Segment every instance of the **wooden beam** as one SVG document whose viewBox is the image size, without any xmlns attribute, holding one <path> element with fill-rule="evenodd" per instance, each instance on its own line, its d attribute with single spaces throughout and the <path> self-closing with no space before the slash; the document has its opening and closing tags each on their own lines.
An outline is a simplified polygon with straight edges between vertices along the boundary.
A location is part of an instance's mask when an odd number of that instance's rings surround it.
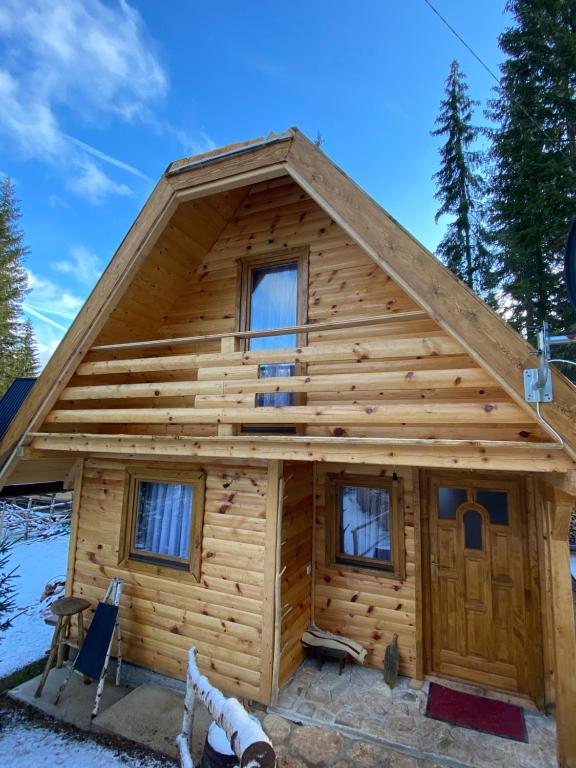
<svg viewBox="0 0 576 768">
<path fill-rule="evenodd" d="M 298 131 L 294 129 L 294 137 L 288 157 L 287 170 L 293 178 L 409 295 L 443 328 L 460 343 L 475 361 L 488 370 L 511 397 L 534 419 L 534 408 L 524 401 L 523 369 L 528 365 L 534 365 L 533 348 L 528 344 L 472 291 L 443 266 L 439 261 Z M 572 457 L 576 459 L 576 390 L 569 380 L 553 368 L 554 402 L 542 406 L 543 415 L 564 438 Z"/>
<path fill-rule="evenodd" d="M 349 344 L 325 343 L 290 349 L 251 350 L 241 352 L 170 355 L 129 359 L 115 359 L 82 363 L 76 371 L 77 375 L 98 375 L 160 371 L 169 371 L 192 370 L 200 368 L 302 362 L 351 362 L 359 365 L 364 361 L 392 358 L 401 359 L 421 356 L 454 355 L 462 354 L 460 344 L 445 336 L 416 337 L 408 336 L 394 336 L 379 341 Z"/>
<path fill-rule="evenodd" d="M 552 628 L 555 663 L 555 700 L 558 764 L 562 768 L 576 768 L 576 730 L 574 716 L 576 712 L 576 636 L 574 622 L 573 598 L 568 539 L 570 519 L 575 503 L 574 498 L 552 486 L 546 487 L 546 517 L 548 537 L 551 594 L 552 600 Z"/>
<path fill-rule="evenodd" d="M 391 313 L 383 315 L 356 318 L 351 320 L 340 320 L 305 324 L 276 329 L 269 329 L 219 334 L 210 334 L 202 336 L 184 337 L 120 343 L 94 346 L 91 351 L 97 352 L 142 349 L 152 349 L 168 346 L 172 347 L 198 343 L 208 343 L 214 341 L 220 341 L 227 338 L 245 339 L 271 337 L 282 335 L 326 331 L 393 323 L 399 323 L 409 320 L 420 320 L 429 318 L 426 312 L 419 311 Z"/>
<path fill-rule="evenodd" d="M 31 437 L 31 449 L 27 449 L 29 457 L 47 456 L 52 452 L 82 455 L 98 454 L 123 457 L 164 459 L 170 461 L 182 461 L 195 456 L 246 459 L 318 461 L 331 461 L 364 464 L 393 464 L 408 466 L 461 468 L 473 469 L 544 472 L 565 472 L 574 468 L 574 463 L 557 445 L 514 442 L 442 440 L 413 439 L 409 440 L 382 438 L 337 438 L 285 436 L 274 437 L 264 436 L 250 437 L 246 436 L 197 438 L 153 436 L 47 433 L 34 433 Z"/>
<path fill-rule="evenodd" d="M 556 489 L 572 497 L 576 497 L 576 471 L 570 471 L 563 475 L 551 475 L 546 478 L 547 482 Z"/>
<path fill-rule="evenodd" d="M 84 459 L 79 459 L 74 466 L 74 479 L 72 509 L 68 550 L 65 592 L 65 596 L 71 596 L 73 591 L 74 574 L 74 570 L 76 559 L 76 550 L 78 535 L 81 496 L 84 466 Z"/>
<path fill-rule="evenodd" d="M 355 373 L 352 378 L 349 373 L 265 378 L 213 381 L 152 382 L 148 383 L 74 386 L 65 388 L 60 399 L 66 401 L 137 398 L 147 397 L 157 399 L 169 397 L 189 397 L 199 395 L 230 395 L 248 392 L 352 392 L 359 393 L 376 389 L 390 389 L 410 391 L 437 389 L 453 389 L 455 393 L 464 390 L 489 388 L 493 381 L 481 368 L 466 368 L 435 370 L 426 369 L 413 371 L 407 368 L 403 370 L 362 373 Z"/>
<path fill-rule="evenodd" d="M 45 424 L 116 424 L 279 424 L 307 424 L 340 426 L 363 425 L 410 425 L 483 424 L 501 423 L 510 424 L 525 424 L 525 412 L 513 403 L 468 402 L 458 403 L 439 403 L 415 401 L 410 403 L 398 402 L 381 402 L 371 405 L 286 406 L 282 407 L 264 406 L 256 408 L 245 407 L 215 408 L 163 408 L 55 409 L 46 418 Z"/>
</svg>

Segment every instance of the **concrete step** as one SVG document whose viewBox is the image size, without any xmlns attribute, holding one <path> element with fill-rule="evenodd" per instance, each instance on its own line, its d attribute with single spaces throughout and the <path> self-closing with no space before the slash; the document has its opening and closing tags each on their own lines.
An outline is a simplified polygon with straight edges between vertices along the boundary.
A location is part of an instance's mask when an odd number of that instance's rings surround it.
<svg viewBox="0 0 576 768">
<path fill-rule="evenodd" d="M 55 668 L 51 670 L 41 696 L 35 699 L 34 694 L 40 680 L 40 675 L 25 682 L 8 692 L 8 696 L 16 701 L 33 707 L 49 716 L 83 730 L 89 730 L 91 725 L 91 714 L 94 704 L 97 686 L 96 682 L 85 684 L 81 675 L 73 673 L 68 684 L 64 690 L 57 706 L 53 703 L 55 697 L 68 671 L 64 667 L 59 669 Z M 130 693 L 130 689 L 123 686 L 116 686 L 108 682 L 105 686 L 99 711 L 103 712 L 120 701 Z"/>
<path fill-rule="evenodd" d="M 178 756 L 175 739 L 181 729 L 184 701 L 184 697 L 182 693 L 169 688 L 148 683 L 144 683 L 133 690 L 121 700 L 106 709 L 93 721 L 92 728 L 96 731 L 130 740 L 143 747 L 177 760 Z M 201 756 L 206 732 L 211 720 L 207 710 L 197 702 L 195 710 L 192 744 L 192 754 L 197 757 Z"/>
</svg>

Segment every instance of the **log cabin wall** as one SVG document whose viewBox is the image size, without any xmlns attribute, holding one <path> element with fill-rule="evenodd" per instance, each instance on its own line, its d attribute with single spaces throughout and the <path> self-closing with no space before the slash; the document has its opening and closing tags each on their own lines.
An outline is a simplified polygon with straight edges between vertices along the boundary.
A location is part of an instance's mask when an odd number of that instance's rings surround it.
<svg viewBox="0 0 576 768">
<path fill-rule="evenodd" d="M 293 182 L 284 177 L 235 192 L 234 199 L 209 203 L 182 204 L 162 239 L 162 247 L 142 274 L 143 285 L 135 285 L 100 336 L 99 342 L 128 340 L 132 338 L 174 338 L 236 331 L 238 259 L 300 247 L 309 248 L 308 320 L 312 323 L 415 311 L 418 305 Z M 424 318 L 309 333 L 302 359 L 307 362 L 307 376 L 300 384 L 308 405 L 284 409 L 277 417 L 285 423 L 297 418 L 303 433 L 310 435 L 451 438 L 533 441 L 547 441 L 543 431 L 433 320 Z M 258 382 L 258 364 L 244 364 L 237 356 L 222 354 L 220 361 L 201 357 L 220 353 L 220 342 L 212 341 L 192 346 L 143 351 L 89 353 L 44 426 L 44 431 L 97 432 L 116 434 L 213 436 L 218 433 L 217 423 L 249 423 L 256 410 L 263 421 L 273 417 L 254 407 L 254 392 Z M 155 311 L 148 314 L 149 322 L 133 329 L 131 307 L 136 309 L 151 284 Z M 169 357 L 190 352 L 200 355 L 193 362 L 171 367 Z M 115 398 L 114 385 L 127 383 L 150 385 Z M 178 392 L 160 387 L 164 383 L 185 382 L 188 388 Z M 208 227 L 201 250 L 195 244 L 203 227 Z M 146 315 L 148 304 L 140 308 L 139 317 Z M 171 413 L 174 408 L 186 410 L 185 415 Z M 217 226 L 223 227 L 211 246 Z M 164 357 L 158 366 L 150 359 Z M 107 409 L 101 417 L 92 410 Z M 97 397 L 93 385 L 101 386 Z"/>
<path fill-rule="evenodd" d="M 86 597 L 94 604 L 101 599 L 111 578 L 119 576 L 125 584 L 120 613 L 125 644 L 125 658 L 134 663 L 180 679 L 185 679 L 188 648 L 194 643 L 199 651 L 199 664 L 213 683 L 231 694 L 267 702 L 269 694 L 270 650 L 262 638 L 265 609 L 265 541 L 267 533 L 267 464 L 221 464 L 215 461 L 182 465 L 179 470 L 202 471 L 206 474 L 206 486 L 200 583 L 185 581 L 178 570 L 170 577 L 118 565 L 126 468 L 126 462 L 93 458 L 85 460 L 78 507 L 77 536 L 70 563 L 70 577 L 73 595 Z"/>
<path fill-rule="evenodd" d="M 326 561 L 326 475 L 331 474 L 360 474 L 375 477 L 391 477 L 393 470 L 389 467 L 365 466 L 338 464 L 317 464 L 315 489 L 316 505 L 314 608 L 315 622 L 319 628 L 350 637 L 365 646 L 368 651 L 366 664 L 382 669 L 386 645 L 392 640 L 393 633 L 397 633 L 400 658 L 400 673 L 414 678 L 417 672 L 416 548 L 414 511 L 418 493 L 417 471 L 410 468 L 400 468 L 396 470 L 401 483 L 401 500 L 404 516 L 403 544 L 405 548 L 405 579 L 401 580 L 376 571 L 374 575 L 356 573 L 350 568 L 329 566 Z"/>
<path fill-rule="evenodd" d="M 281 598 L 280 602 L 281 620 L 279 683 L 282 687 L 304 658 L 304 654 L 301 643 L 301 636 L 311 622 L 312 582 L 311 568 L 312 564 L 313 494 L 313 475 L 314 465 L 309 462 L 284 462 L 284 488 L 282 508 L 281 549 Z"/>
</svg>

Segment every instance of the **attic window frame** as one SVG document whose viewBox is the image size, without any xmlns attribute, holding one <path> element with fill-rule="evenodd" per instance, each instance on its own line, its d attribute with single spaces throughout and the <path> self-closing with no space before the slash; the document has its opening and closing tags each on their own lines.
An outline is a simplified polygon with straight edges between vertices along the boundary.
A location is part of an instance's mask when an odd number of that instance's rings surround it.
<svg viewBox="0 0 576 768">
<path fill-rule="evenodd" d="M 406 578 L 404 530 L 403 489 L 401 477 L 397 479 L 359 474 L 327 474 L 326 479 L 325 504 L 326 534 L 326 563 L 328 567 L 340 570 L 347 570 L 375 577 L 387 577 L 402 581 Z M 390 498 L 390 531 L 391 561 L 387 562 L 370 558 L 358 557 L 341 552 L 340 541 L 340 525 L 342 512 L 341 503 L 341 486 L 377 488 L 388 490 Z"/>
<path fill-rule="evenodd" d="M 247 257 L 238 260 L 238 275 L 237 282 L 238 288 L 237 315 L 236 322 L 237 330 L 242 333 L 250 332 L 250 307 L 252 276 L 252 271 L 259 268 L 277 266 L 289 263 L 297 263 L 297 296 L 296 325 L 306 325 L 308 316 L 308 287 L 309 247 L 296 247 Z M 305 346 L 307 342 L 307 333 L 301 332 L 296 334 L 296 343 L 297 347 Z M 249 347 L 249 339 L 241 339 L 241 348 L 246 351 Z"/>
<path fill-rule="evenodd" d="M 297 268 L 297 293 L 296 326 L 307 325 L 308 319 L 309 246 L 299 246 L 266 253 L 249 256 L 238 260 L 237 286 L 238 286 L 236 327 L 240 333 L 249 332 L 252 279 L 252 270 L 295 263 Z M 244 434 L 304 434 L 305 425 L 267 424 L 252 425 L 248 422 L 240 427 L 239 431 Z M 296 348 L 306 346 L 308 335 L 305 331 L 296 334 Z M 293 405 L 306 405 L 306 393 L 294 393 Z M 294 376 L 306 375 L 306 365 L 297 361 L 294 370 Z M 240 348 L 243 352 L 249 349 L 249 339 L 241 339 Z"/>
<path fill-rule="evenodd" d="M 200 470 L 186 471 L 169 470 L 161 468 L 140 467 L 125 469 L 124 492 L 118 566 L 128 569 L 169 578 L 190 579 L 196 583 L 200 581 L 206 477 L 205 472 Z M 186 560 L 164 554 L 136 550 L 134 544 L 138 510 L 139 488 L 142 482 L 151 483 L 170 483 L 193 486 L 191 515 L 189 556 Z"/>
</svg>

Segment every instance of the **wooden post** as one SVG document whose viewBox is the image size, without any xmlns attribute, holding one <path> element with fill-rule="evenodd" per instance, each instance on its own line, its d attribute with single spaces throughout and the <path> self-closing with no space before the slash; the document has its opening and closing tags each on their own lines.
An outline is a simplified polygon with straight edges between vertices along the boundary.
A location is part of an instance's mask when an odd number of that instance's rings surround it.
<svg viewBox="0 0 576 768">
<path fill-rule="evenodd" d="M 558 765 L 562 768 L 576 768 L 576 638 L 568 540 L 570 518 L 576 499 L 558 488 L 546 486 L 546 511 L 550 569 L 550 578 L 552 609 L 552 630 L 555 661 L 555 689 Z"/>
<path fill-rule="evenodd" d="M 232 749 L 238 758 L 241 768 L 273 768 L 276 764 L 276 755 L 273 747 L 257 719 L 249 715 L 236 698 L 226 698 L 220 690 L 211 685 L 208 679 L 200 673 L 196 661 L 196 647 L 191 647 L 188 656 L 187 690 L 191 688 L 193 693 L 187 696 L 188 707 L 194 700 L 193 695 L 197 696 L 205 706 L 216 722 L 226 733 Z M 182 731 L 177 740 L 178 745 L 186 753 L 189 735 L 186 731 L 193 726 L 185 712 Z"/>
<path fill-rule="evenodd" d="M 260 683 L 260 701 L 269 704 L 275 699 L 274 684 L 274 670 L 279 661 L 276 657 L 277 646 L 275 634 L 276 624 L 277 575 L 280 568 L 278 539 L 281 535 L 282 519 L 282 489 L 283 463 L 279 461 L 269 461 L 268 463 L 264 571 L 268 575 L 264 586 L 263 613 L 261 678 Z"/>
<path fill-rule="evenodd" d="M 76 550 L 78 534 L 81 495 L 84 465 L 84 460 L 81 459 L 75 463 L 74 468 L 73 498 L 71 511 L 70 532 L 65 591 L 65 596 L 72 596 L 73 592 L 73 586 L 76 557 Z"/>
<path fill-rule="evenodd" d="M 221 350 L 222 354 L 226 354 L 238 351 L 239 348 L 238 343 L 238 339 L 234 336 L 226 336 L 221 339 Z M 226 437 L 235 435 L 238 431 L 237 425 L 231 424 L 218 424 L 218 436 L 222 436 Z"/>
</svg>

